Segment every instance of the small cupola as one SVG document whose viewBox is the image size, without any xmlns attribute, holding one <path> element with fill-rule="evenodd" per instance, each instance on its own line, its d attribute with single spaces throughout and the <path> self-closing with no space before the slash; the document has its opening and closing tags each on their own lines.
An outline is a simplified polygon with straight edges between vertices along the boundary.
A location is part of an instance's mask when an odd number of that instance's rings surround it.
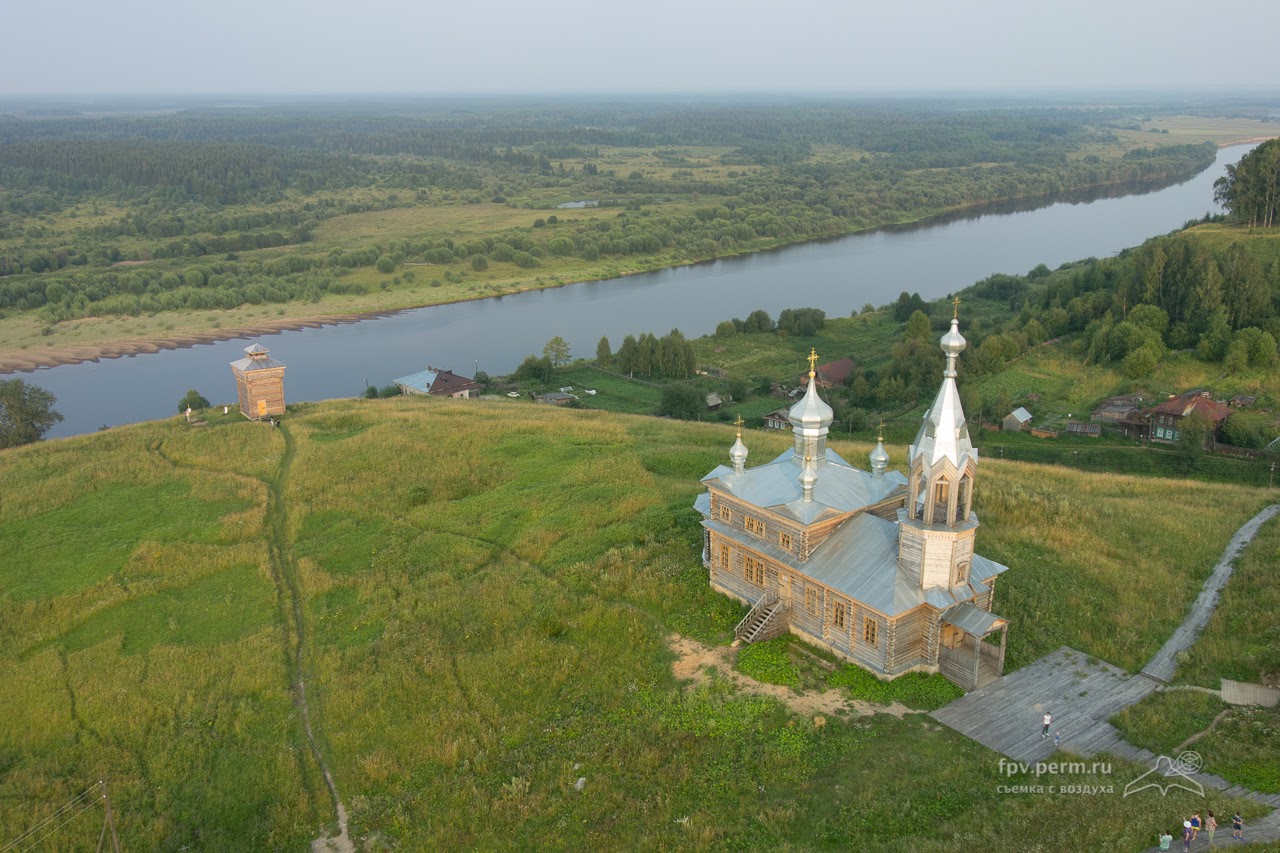
<svg viewBox="0 0 1280 853">
<path fill-rule="evenodd" d="M 804 395 L 789 411 L 788 416 L 795 438 L 792 462 L 803 467 L 806 458 L 810 459 L 815 467 L 823 466 L 826 460 L 826 437 L 833 419 L 833 409 L 818 396 L 815 367 L 817 359 L 816 351 L 811 348 L 808 386 Z"/>
<path fill-rule="evenodd" d="M 737 437 L 735 442 L 730 451 L 730 456 L 734 469 L 735 474 L 740 475 L 743 473 L 746 460 L 749 452 L 742 440 L 742 426 L 745 424 L 740 415 L 735 424 L 737 428 Z"/>
</svg>

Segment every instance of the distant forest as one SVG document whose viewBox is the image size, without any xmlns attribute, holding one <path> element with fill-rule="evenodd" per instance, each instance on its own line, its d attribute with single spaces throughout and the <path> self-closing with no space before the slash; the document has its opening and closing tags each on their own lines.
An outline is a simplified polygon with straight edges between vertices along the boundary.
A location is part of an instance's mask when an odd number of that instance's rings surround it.
<svg viewBox="0 0 1280 853">
<path fill-rule="evenodd" d="M 1213 162 L 1213 144 L 1119 147 L 1113 129 L 1133 125 L 1133 110 L 1012 108 L 920 102 L 566 102 L 453 102 L 192 109 L 164 115 L 0 116 L 0 311 L 40 311 L 49 325 L 77 318 L 280 303 L 369 291 L 369 281 L 348 278 L 353 269 L 399 272 L 406 262 L 438 265 L 448 282 L 479 274 L 494 276 L 549 266 L 579 275 L 608 259 L 643 259 L 654 266 L 686 262 L 901 222 L 971 205 L 1087 187 L 1188 176 Z M 316 229 L 329 218 L 377 210 L 490 204 L 550 211 L 562 199 L 593 199 L 619 215 L 561 223 L 553 215 L 522 228 L 503 227 L 468 238 L 391 234 L 366 246 L 340 248 L 316 242 Z M 643 152 L 657 168 L 617 169 L 605 164 L 619 150 Z M 412 272 L 386 286 L 414 288 Z"/>
</svg>

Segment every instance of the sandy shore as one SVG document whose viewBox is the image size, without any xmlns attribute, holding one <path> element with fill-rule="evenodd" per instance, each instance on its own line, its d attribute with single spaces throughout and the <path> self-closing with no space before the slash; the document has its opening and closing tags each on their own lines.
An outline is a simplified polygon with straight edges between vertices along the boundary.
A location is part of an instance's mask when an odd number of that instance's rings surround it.
<svg viewBox="0 0 1280 853">
<path fill-rule="evenodd" d="M 246 338 L 308 328 L 318 328 L 329 325 L 357 323 L 364 320 L 392 315 L 408 309 L 399 309 L 346 314 L 284 319 L 230 329 L 222 329 L 151 339 L 133 339 L 95 344 L 56 346 L 34 351 L 20 350 L 0 351 L 0 374 L 35 371 L 40 368 L 69 364 L 74 364 L 189 347 L 222 341 Z"/>
</svg>

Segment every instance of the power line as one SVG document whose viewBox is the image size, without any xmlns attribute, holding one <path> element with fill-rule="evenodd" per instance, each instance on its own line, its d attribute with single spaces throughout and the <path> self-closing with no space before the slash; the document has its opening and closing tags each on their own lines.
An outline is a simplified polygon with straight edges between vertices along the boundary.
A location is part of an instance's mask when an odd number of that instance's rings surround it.
<svg viewBox="0 0 1280 853">
<path fill-rule="evenodd" d="M 65 820 L 53 827 L 41 837 L 31 842 L 31 844 L 23 849 L 22 853 L 32 850 L 43 841 L 86 811 L 93 808 L 97 805 L 97 798 L 86 803 L 77 811 Z M 7 850 L 17 843 L 16 841 L 4 849 Z M 30 835 L 29 831 L 26 835 Z"/>
<path fill-rule="evenodd" d="M 77 805 L 79 801 L 90 795 L 93 791 L 101 786 L 102 782 L 96 782 L 79 795 L 30 828 L 25 832 L 0 849 L 0 853 L 5 853 L 16 847 L 32 834 L 38 831 L 46 824 L 58 818 L 61 814 Z M 66 824 L 65 820 L 59 827 Z M 89 804 L 93 805 L 96 799 Z"/>
</svg>

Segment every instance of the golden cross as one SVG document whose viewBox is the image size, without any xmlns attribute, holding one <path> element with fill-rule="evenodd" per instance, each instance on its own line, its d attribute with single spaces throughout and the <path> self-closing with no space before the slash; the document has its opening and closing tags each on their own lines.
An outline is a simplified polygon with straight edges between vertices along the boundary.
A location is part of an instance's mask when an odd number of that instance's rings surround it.
<svg viewBox="0 0 1280 853">
<path fill-rule="evenodd" d="M 884 421 L 882 419 L 879 426 L 878 441 L 883 442 Z"/>
<path fill-rule="evenodd" d="M 958 307 L 960 300 L 958 295 L 954 297 L 953 306 L 953 319 L 958 319 Z"/>
<path fill-rule="evenodd" d="M 811 353 L 808 359 L 810 366 L 810 371 L 812 374 L 815 370 L 815 365 L 818 358 L 816 354 L 816 350 L 811 347 Z"/>
<path fill-rule="evenodd" d="M 745 423 L 740 414 L 739 414 L 737 419 L 735 425 L 738 429 L 738 433 L 740 437 L 742 427 Z"/>
</svg>

